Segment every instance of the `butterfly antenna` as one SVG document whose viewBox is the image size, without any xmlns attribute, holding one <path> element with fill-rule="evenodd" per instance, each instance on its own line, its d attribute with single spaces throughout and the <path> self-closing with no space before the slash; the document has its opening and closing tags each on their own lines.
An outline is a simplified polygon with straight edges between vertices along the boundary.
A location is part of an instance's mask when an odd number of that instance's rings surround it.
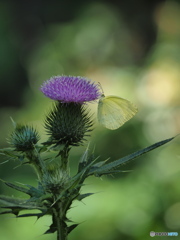
<svg viewBox="0 0 180 240">
<path fill-rule="evenodd" d="M 102 86 L 100 82 L 98 82 L 98 84 L 102 92 L 102 96 L 105 96 L 104 93 Z"/>
</svg>

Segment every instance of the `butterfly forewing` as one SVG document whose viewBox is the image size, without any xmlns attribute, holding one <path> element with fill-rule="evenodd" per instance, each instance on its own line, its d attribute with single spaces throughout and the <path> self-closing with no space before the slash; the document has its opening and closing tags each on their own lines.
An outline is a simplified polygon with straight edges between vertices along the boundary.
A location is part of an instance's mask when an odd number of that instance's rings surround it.
<svg viewBox="0 0 180 240">
<path fill-rule="evenodd" d="M 112 130 L 116 129 L 123 125 L 124 123 L 130 119 L 136 114 L 137 110 L 137 109 L 132 103 L 125 99 L 119 97 L 113 96 L 109 96 L 105 97 L 102 97 L 99 102 L 98 111 L 98 121 L 105 127 Z"/>
</svg>

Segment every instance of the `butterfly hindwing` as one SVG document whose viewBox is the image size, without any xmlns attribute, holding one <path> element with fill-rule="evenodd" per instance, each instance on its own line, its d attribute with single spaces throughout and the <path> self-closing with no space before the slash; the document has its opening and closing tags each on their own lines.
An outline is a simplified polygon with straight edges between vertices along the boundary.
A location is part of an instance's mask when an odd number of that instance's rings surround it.
<svg viewBox="0 0 180 240">
<path fill-rule="evenodd" d="M 112 130 L 116 129 L 123 125 L 124 123 L 130 119 L 136 114 L 137 110 L 137 108 L 129 101 L 125 99 L 119 97 L 113 96 L 106 96 L 108 97 L 103 97 L 99 100 L 98 111 L 98 121 L 105 127 Z"/>
</svg>

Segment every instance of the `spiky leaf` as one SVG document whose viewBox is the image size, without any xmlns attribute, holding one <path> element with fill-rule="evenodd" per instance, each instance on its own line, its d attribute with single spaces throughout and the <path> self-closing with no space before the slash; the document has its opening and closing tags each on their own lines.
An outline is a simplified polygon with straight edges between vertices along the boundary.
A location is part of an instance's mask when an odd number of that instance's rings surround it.
<svg viewBox="0 0 180 240">
<path fill-rule="evenodd" d="M 108 173 L 113 171 L 123 164 L 124 164 L 142 155 L 159 147 L 169 142 L 174 139 L 174 137 L 156 143 L 148 147 L 133 153 L 120 159 L 119 159 L 108 164 L 106 164 L 100 167 L 95 166 L 97 165 L 92 166 L 91 171 L 90 169 L 89 175 L 93 175 L 100 176 Z"/>
</svg>

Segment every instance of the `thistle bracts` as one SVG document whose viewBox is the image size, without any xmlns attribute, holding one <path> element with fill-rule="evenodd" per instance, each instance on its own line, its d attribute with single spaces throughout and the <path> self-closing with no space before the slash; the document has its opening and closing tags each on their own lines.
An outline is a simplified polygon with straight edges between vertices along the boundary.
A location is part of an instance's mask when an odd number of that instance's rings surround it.
<svg viewBox="0 0 180 240">
<path fill-rule="evenodd" d="M 16 151 L 26 152 L 27 151 L 33 150 L 35 145 L 40 139 L 39 135 L 35 129 L 31 126 L 25 125 L 15 124 L 15 128 L 13 132 L 11 134 L 9 138 L 9 142 L 12 147 L 14 147 Z"/>
<path fill-rule="evenodd" d="M 90 131 L 92 131 L 92 127 L 93 123 L 91 119 L 91 117 L 88 111 L 85 107 L 88 107 L 85 105 L 83 105 L 75 103 L 65 103 L 57 102 L 53 108 L 47 116 L 45 120 L 45 126 L 47 133 L 50 137 L 46 143 L 44 144 L 51 145 L 51 144 L 58 145 L 75 146 L 82 145 L 83 142 Z"/>
</svg>

